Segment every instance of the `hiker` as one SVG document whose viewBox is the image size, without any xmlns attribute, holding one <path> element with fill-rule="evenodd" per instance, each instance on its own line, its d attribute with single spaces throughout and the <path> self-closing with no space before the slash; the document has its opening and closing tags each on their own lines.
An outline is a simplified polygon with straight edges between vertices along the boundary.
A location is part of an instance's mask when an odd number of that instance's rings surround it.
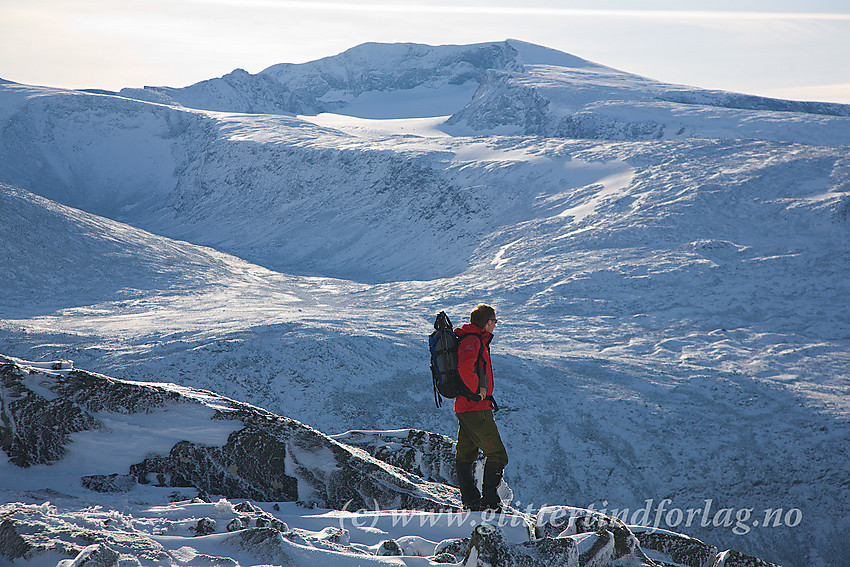
<svg viewBox="0 0 850 567">
<path fill-rule="evenodd" d="M 482 303 L 471 312 L 470 323 L 454 330 L 459 340 L 458 353 L 458 371 L 463 381 L 471 391 L 478 394 L 479 400 L 471 400 L 461 395 L 455 398 L 454 409 L 459 425 L 456 449 L 456 469 L 463 505 L 471 510 L 501 510 L 501 501 L 497 492 L 508 457 L 497 428 L 493 413 L 494 408 L 492 395 L 494 386 L 489 347 L 497 321 L 494 308 Z M 480 449 L 486 458 L 482 489 L 479 493 L 474 476 L 474 467 Z M 478 335 L 481 341 L 471 335 Z"/>
</svg>

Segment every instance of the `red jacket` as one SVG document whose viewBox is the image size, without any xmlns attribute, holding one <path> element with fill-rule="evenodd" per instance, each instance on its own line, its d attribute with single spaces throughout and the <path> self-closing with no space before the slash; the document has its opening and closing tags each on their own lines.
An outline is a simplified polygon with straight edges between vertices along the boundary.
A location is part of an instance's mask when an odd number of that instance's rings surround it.
<svg viewBox="0 0 850 567">
<path fill-rule="evenodd" d="M 479 377 L 475 370 L 475 366 L 478 359 L 479 349 L 483 349 L 481 353 L 486 369 L 486 390 L 488 396 L 492 396 L 494 387 L 489 345 L 493 337 L 491 333 L 473 324 L 469 323 L 454 330 L 460 341 L 458 352 L 458 371 L 466 386 L 473 392 L 479 392 Z M 478 401 L 471 401 L 461 395 L 455 398 L 454 408 L 455 414 L 469 411 L 490 410 L 492 406 L 490 400 Z M 480 336 L 482 341 L 474 337 L 464 338 L 475 333 Z"/>
</svg>

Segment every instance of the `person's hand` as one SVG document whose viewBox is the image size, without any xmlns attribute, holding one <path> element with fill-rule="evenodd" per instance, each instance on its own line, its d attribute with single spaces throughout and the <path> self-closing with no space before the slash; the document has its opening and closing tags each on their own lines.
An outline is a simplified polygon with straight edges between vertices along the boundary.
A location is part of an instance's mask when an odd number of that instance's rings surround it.
<svg viewBox="0 0 850 567">
<path fill-rule="evenodd" d="M 487 393 L 486 388 L 480 388 L 479 392 L 478 393 L 479 396 L 481 401 L 485 400 L 487 396 Z"/>
</svg>

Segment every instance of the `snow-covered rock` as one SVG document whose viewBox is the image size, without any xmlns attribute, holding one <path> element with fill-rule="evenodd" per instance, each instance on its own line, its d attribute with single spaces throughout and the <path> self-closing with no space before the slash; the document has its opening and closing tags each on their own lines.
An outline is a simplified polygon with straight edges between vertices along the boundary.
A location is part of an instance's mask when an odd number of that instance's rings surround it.
<svg viewBox="0 0 850 567">
<path fill-rule="evenodd" d="M 718 556 L 718 551 L 716 547 L 707 544 L 695 538 L 665 530 L 650 528 L 642 528 L 638 526 L 630 526 L 630 530 L 634 533 L 643 549 L 659 561 L 663 560 L 668 563 L 680 564 L 689 567 L 712 567 Z"/>
<path fill-rule="evenodd" d="M 9 483 L 3 489 L 30 489 L 34 494 L 64 485 L 62 478 L 109 466 L 118 467 L 134 454 L 147 454 L 143 461 L 131 465 L 129 474 L 82 475 L 77 486 L 98 493 L 127 493 L 143 486 L 191 488 L 200 494 L 189 503 L 147 508 L 142 514 L 161 519 L 157 522 L 97 507 L 80 510 L 77 498 L 61 510 L 47 501 L 37 505 L 14 502 L 0 506 L 0 556 L 7 560 L 43 561 L 45 557 L 59 557 L 59 565 L 238 565 L 240 553 L 275 564 L 300 565 L 316 550 L 357 555 L 433 557 L 435 562 L 455 562 L 463 555 L 463 565 L 500 567 L 562 564 L 580 567 L 607 567 L 624 563 L 656 566 L 641 548 L 642 544 L 690 567 L 704 567 L 707 557 L 694 553 L 695 541 L 703 552 L 707 546 L 686 536 L 645 532 L 642 540 L 617 518 L 578 508 L 548 507 L 534 515 L 509 509 L 501 514 L 483 513 L 458 512 L 456 490 L 370 458 L 367 454 L 297 422 L 209 392 L 175 385 L 124 381 L 66 367 L 67 361 L 37 365 L 4 356 L 0 362 L 0 446 L 10 459 L 3 472 Z M 444 539 L 439 544 L 415 533 L 384 539 L 372 547 L 353 542 L 347 519 L 354 530 L 365 527 L 361 515 L 370 504 L 376 513 L 390 509 L 394 525 L 410 526 L 413 512 L 399 522 L 407 507 L 431 511 L 432 518 L 420 517 L 420 526 L 475 526 L 469 538 Z M 392 442 L 407 448 L 399 457 L 408 468 L 444 459 L 446 439 L 423 431 L 351 431 L 336 437 L 370 447 L 378 454 Z M 281 503 L 297 501 L 302 505 L 338 508 L 338 523 L 313 532 L 290 524 L 275 515 Z M 165 445 L 157 428 L 145 427 L 146 442 L 129 442 L 146 420 L 137 415 L 150 416 L 182 436 L 203 438 L 176 442 L 167 455 L 155 454 L 153 447 Z M 216 538 L 220 555 L 199 554 L 194 546 L 173 547 L 175 533 L 185 538 Z M 769 565 L 741 553 L 712 549 L 716 566 Z M 235 505 L 223 498 L 209 503 L 209 494 L 275 503 L 270 511 L 247 500 Z M 527 541 L 510 540 L 503 529 L 509 525 L 526 531 Z M 13 466 L 34 471 L 27 479 L 12 479 Z M 368 533 L 388 534 L 373 526 Z M 223 424 L 203 425 L 203 418 Z M 123 446 L 125 455 L 113 448 Z"/>
<path fill-rule="evenodd" d="M 405 429 L 396 431 L 370 431 L 354 430 L 331 436 L 336 440 L 365 450 L 372 456 L 430 481 L 456 486 L 454 457 L 455 443 L 450 437 L 425 431 L 412 429 Z"/>
<path fill-rule="evenodd" d="M 472 533 L 469 546 L 463 562 L 464 567 L 483 567 L 487 565 L 498 565 L 508 567 L 526 566 L 540 567 L 551 565 L 579 566 L 579 555 L 576 542 L 569 538 L 547 538 L 519 544 L 510 543 L 498 527 L 488 524 L 481 524 Z M 596 565 L 610 564 L 610 556 L 608 561 L 595 561 Z M 587 560 L 581 565 L 592 565 L 595 563 Z"/>
<path fill-rule="evenodd" d="M 440 509 L 458 505 L 456 492 L 439 483 L 427 482 L 324 435 L 296 421 L 207 392 L 170 385 L 122 381 L 78 370 L 51 371 L 28 367 L 25 363 L 3 357 L 0 366 L 2 421 L 0 428 L 0 446 L 9 458 L 4 474 L 11 474 L 15 467 L 56 466 L 67 458 L 79 461 L 78 467 L 95 469 L 109 466 L 109 462 L 85 462 L 95 456 L 69 455 L 75 447 L 71 435 L 85 433 L 89 443 L 103 443 L 98 437 L 108 437 L 135 421 L 136 415 L 155 415 L 173 428 L 204 429 L 204 423 L 178 423 L 186 415 L 211 421 L 207 434 L 169 444 L 152 429 L 148 442 L 128 447 L 123 458 L 133 461 L 128 470 L 121 470 L 120 460 L 113 463 L 117 470 L 111 474 L 80 475 L 84 487 L 101 492 L 128 491 L 136 483 L 170 487 L 192 487 L 202 493 L 270 501 L 296 501 L 338 509 L 366 507 Z M 159 445 L 168 449 L 157 453 L 148 448 Z M 193 405 L 193 410 L 181 412 L 181 405 Z"/>
</svg>

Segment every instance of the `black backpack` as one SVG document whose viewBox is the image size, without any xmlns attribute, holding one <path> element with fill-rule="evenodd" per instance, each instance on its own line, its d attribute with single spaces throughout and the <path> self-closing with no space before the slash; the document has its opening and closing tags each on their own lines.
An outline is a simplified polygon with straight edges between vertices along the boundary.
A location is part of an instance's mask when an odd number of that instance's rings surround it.
<svg viewBox="0 0 850 567">
<path fill-rule="evenodd" d="M 444 311 L 437 315 L 434 325 L 435 330 L 429 337 L 429 345 L 431 356 L 431 368 L 435 401 L 437 408 L 442 406 L 441 396 L 452 399 L 462 395 L 471 401 L 480 401 L 478 394 L 473 392 L 465 385 L 458 372 L 458 347 L 461 341 L 455 334 L 450 320 Z M 477 372 L 486 372 L 486 363 L 483 358 L 483 341 L 480 335 L 471 334 L 464 337 L 476 337 L 480 344 L 478 358 L 475 367 Z M 486 398 L 490 400 L 495 412 L 497 405 L 491 395 Z"/>
</svg>

